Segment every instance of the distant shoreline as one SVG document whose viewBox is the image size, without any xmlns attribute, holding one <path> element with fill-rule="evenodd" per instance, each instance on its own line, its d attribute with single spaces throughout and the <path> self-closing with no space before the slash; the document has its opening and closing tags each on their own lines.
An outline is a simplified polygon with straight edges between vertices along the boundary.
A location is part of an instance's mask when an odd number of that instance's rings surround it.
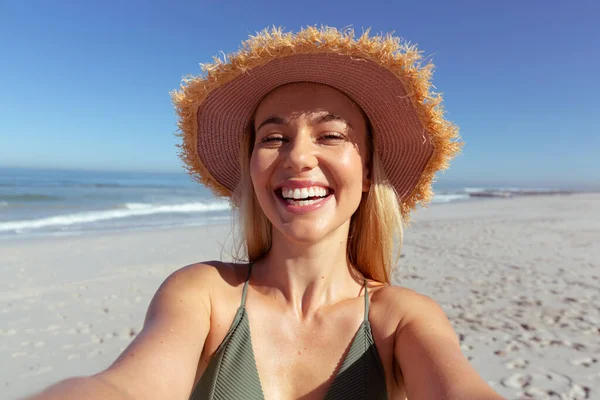
<svg viewBox="0 0 600 400">
<path fill-rule="evenodd" d="M 229 200 L 216 198 L 209 190 L 194 181 L 185 173 L 97 172 L 69 170 L 52 170 L 0 169 L 0 241 L 14 238 L 64 236 L 72 237 L 97 232 L 137 231 L 185 226 L 199 226 L 230 222 L 231 216 Z M 545 186 L 483 185 L 447 183 L 435 183 L 433 189 L 435 194 L 430 205 L 478 201 L 493 198 L 507 199 L 526 196 L 563 195 L 587 192 L 583 190 L 575 190 Z"/>
<path fill-rule="evenodd" d="M 22 241 L 27 242 L 39 240 L 84 237 L 97 237 L 105 235 L 135 234 L 139 233 L 156 232 L 164 232 L 170 230 L 192 230 L 200 228 L 221 227 L 220 226 L 233 228 L 234 224 L 232 211 L 228 211 L 228 215 L 220 219 L 200 221 L 196 223 L 148 226 L 127 227 L 116 229 L 88 230 L 73 232 L 64 232 L 54 233 L 4 236 L 0 236 L 0 243 L 7 242 L 18 242 Z M 456 204 L 511 200 L 520 198 L 537 197 L 573 196 L 591 194 L 600 194 L 600 192 L 553 191 L 543 192 L 528 192 L 515 193 L 505 196 L 493 192 L 489 193 L 477 193 L 463 199 L 446 202 L 434 202 L 429 204 L 424 207 L 419 207 L 412 213 L 415 215 L 424 215 L 425 210 Z"/>
</svg>

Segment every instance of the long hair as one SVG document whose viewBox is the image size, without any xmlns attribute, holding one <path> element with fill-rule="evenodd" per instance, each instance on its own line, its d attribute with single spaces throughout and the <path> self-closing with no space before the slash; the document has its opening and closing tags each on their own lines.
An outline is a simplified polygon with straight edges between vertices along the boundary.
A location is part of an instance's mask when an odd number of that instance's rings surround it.
<svg viewBox="0 0 600 400">
<path fill-rule="evenodd" d="M 272 225 L 261 208 L 255 193 L 250 174 L 250 159 L 253 151 L 254 143 L 254 133 L 252 128 L 244 135 L 240 151 L 241 178 L 238 185 L 233 193 L 232 200 L 234 211 L 237 207 L 239 231 L 234 237 L 234 241 L 236 248 L 235 252 L 237 259 L 242 260 L 246 259 L 251 263 L 260 259 L 270 250 L 272 242 Z"/>
<path fill-rule="evenodd" d="M 376 152 L 371 152 L 371 177 L 372 181 L 369 191 L 364 195 L 358 208 L 352 217 L 349 232 L 347 248 L 347 255 L 350 262 L 366 277 L 384 283 L 390 283 L 391 271 L 400 254 L 403 236 L 403 221 L 397 195 L 393 187 L 388 183 Z M 395 252 L 398 257 L 394 257 Z"/>
<path fill-rule="evenodd" d="M 351 218 L 347 247 L 347 260 L 367 278 L 384 283 L 390 283 L 391 271 L 400 254 L 403 232 L 403 221 L 396 191 L 388 182 L 375 149 L 375 139 L 369 125 L 368 146 L 370 156 L 368 162 L 371 174 L 371 183 L 369 191 L 364 193 L 358 208 Z M 233 193 L 232 202 L 238 214 L 239 231 L 235 237 L 236 253 L 238 259 L 247 259 L 250 263 L 260 259 L 270 250 L 272 243 L 272 225 L 262 210 L 258 202 L 250 176 L 250 159 L 253 151 L 254 139 L 254 130 L 249 130 L 244 136 L 240 151 L 241 175 L 240 183 Z"/>
</svg>

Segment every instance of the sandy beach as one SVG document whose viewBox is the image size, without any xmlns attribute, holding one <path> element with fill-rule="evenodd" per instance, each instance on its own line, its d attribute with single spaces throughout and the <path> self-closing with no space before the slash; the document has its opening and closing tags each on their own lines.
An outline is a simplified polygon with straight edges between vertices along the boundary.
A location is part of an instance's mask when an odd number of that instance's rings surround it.
<svg viewBox="0 0 600 400">
<path fill-rule="evenodd" d="M 600 399 L 600 193 L 491 199 L 436 205 L 417 212 L 411 227 L 405 231 L 403 254 L 393 282 L 408 287 L 430 296 L 441 304 L 459 335 L 464 353 L 480 373 L 500 394 L 510 399 Z M 0 399 L 15 399 L 38 391 L 47 385 L 70 376 L 92 374 L 108 366 L 139 332 L 150 300 L 160 283 L 173 271 L 185 265 L 208 259 L 229 259 L 230 225 L 214 225 L 201 227 L 91 235 L 0 241 Z"/>
</svg>

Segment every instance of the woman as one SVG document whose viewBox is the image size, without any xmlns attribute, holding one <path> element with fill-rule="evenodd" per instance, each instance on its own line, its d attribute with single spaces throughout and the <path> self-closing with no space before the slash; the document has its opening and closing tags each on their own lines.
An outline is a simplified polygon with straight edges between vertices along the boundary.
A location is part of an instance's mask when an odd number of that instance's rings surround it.
<svg viewBox="0 0 600 400">
<path fill-rule="evenodd" d="M 395 37 L 353 37 L 351 32 L 340 32 L 331 28 L 307 28 L 294 35 L 274 29 L 252 38 L 228 60 L 204 67 L 208 75 L 187 80 L 181 91 L 174 94 L 183 139 L 182 156 L 191 173 L 218 195 L 229 196 L 239 212 L 243 247 L 250 263 L 242 264 L 211 262 L 194 264 L 177 271 L 164 282 L 153 299 L 142 331 L 111 367 L 92 377 L 70 379 L 47 390 L 40 398 L 191 399 L 384 399 L 499 398 L 465 360 L 449 321 L 435 301 L 407 289 L 390 285 L 393 247 L 401 239 L 403 222 L 408 223 L 410 209 L 430 201 L 432 176 L 459 151 L 457 128 L 443 118 L 439 96 L 429 93 L 431 65 L 420 68 L 417 49 L 401 45 Z"/>
</svg>

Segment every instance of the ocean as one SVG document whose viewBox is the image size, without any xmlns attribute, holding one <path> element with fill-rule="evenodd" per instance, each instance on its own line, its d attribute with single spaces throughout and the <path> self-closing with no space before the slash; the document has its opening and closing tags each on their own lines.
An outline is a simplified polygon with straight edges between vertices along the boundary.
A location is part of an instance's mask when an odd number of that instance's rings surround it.
<svg viewBox="0 0 600 400">
<path fill-rule="evenodd" d="M 175 173 L 109 172 L 0 168 L 0 239 L 66 235 L 77 235 L 96 232 L 107 232 L 227 223 L 232 218 L 229 202 L 214 197 L 208 189 L 192 180 L 185 172 Z M 543 193 L 561 193 L 557 190 L 544 188 L 520 188 L 468 187 L 447 184 L 434 186 L 436 194 L 432 204 L 472 200 L 484 197 L 512 197 L 516 195 L 531 195 Z"/>
</svg>

